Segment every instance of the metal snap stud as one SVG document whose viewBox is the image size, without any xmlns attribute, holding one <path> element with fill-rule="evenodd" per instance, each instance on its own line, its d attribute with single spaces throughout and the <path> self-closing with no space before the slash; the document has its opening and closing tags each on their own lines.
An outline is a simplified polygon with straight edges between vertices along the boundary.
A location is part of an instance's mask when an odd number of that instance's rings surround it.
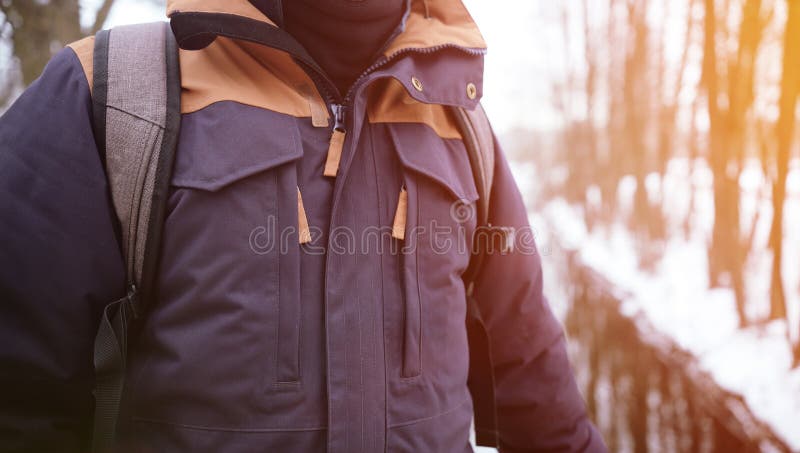
<svg viewBox="0 0 800 453">
<path fill-rule="evenodd" d="M 473 100 L 477 98 L 478 91 L 476 85 L 473 83 L 468 83 L 467 86 L 467 95 L 469 99 Z"/>
<path fill-rule="evenodd" d="M 422 92 L 423 90 L 423 85 L 421 81 L 416 77 L 412 77 L 411 82 L 413 83 L 412 84 L 417 91 Z"/>
</svg>

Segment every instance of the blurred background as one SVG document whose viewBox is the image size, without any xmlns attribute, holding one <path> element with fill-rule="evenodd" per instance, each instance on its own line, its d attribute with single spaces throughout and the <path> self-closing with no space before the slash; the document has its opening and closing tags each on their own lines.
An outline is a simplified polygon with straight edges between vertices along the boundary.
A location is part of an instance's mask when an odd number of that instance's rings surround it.
<svg viewBox="0 0 800 453">
<path fill-rule="evenodd" d="M 797 99 L 800 88 L 800 0 L 464 0 L 489 41 L 485 102 L 528 204 L 545 266 L 547 295 L 567 330 L 576 373 L 591 414 L 613 452 L 800 452 L 800 158 L 797 133 Z M 66 44 L 103 27 L 163 19 L 164 3 L 154 0 L 0 0 L 0 113 L 38 76 L 47 60 Z"/>
</svg>

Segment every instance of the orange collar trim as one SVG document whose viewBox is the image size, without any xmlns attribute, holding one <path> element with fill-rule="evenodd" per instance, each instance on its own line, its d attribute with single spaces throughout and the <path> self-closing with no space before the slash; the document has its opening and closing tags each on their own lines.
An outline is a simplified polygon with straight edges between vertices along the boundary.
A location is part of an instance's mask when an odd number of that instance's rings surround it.
<svg viewBox="0 0 800 453">
<path fill-rule="evenodd" d="M 486 50 L 486 43 L 478 27 L 461 0 L 412 0 L 411 10 L 407 19 L 404 31 L 397 36 L 388 46 L 384 52 L 385 56 L 389 57 L 406 49 L 425 49 L 443 46 L 454 46 L 478 50 Z"/>
<path fill-rule="evenodd" d="M 384 54 L 389 57 L 406 49 L 425 49 L 446 46 L 454 46 L 485 51 L 486 44 L 481 32 L 461 0 L 411 0 L 411 8 L 404 29 L 386 48 Z M 167 0 L 167 17 L 177 13 L 211 13 L 236 15 L 263 22 L 272 26 L 278 25 L 247 0 Z"/>
</svg>

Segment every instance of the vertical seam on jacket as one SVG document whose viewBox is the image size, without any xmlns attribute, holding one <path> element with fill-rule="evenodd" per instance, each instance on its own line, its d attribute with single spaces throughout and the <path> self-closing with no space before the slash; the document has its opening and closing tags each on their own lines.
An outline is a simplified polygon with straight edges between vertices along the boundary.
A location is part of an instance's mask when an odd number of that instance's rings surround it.
<svg viewBox="0 0 800 453">
<path fill-rule="evenodd" d="M 383 437 L 384 441 L 383 452 L 388 453 L 388 419 L 389 415 L 388 406 L 388 377 L 389 371 L 387 365 L 387 356 L 385 326 L 385 309 L 386 305 L 385 282 L 386 273 L 384 259 L 384 255 L 380 255 L 380 260 L 381 276 L 380 283 L 381 287 L 380 328 L 380 337 L 382 342 L 383 354 L 384 382 L 383 380 L 384 402 L 384 418 L 383 423 L 384 433 Z M 368 134 L 372 145 L 371 150 L 374 173 L 374 177 L 378 193 L 377 199 L 378 219 L 380 225 L 384 224 L 384 218 L 381 200 L 381 189 L 382 185 L 378 175 L 378 171 L 377 158 L 374 143 L 375 126 L 366 121 L 363 127 L 368 128 Z"/>
<path fill-rule="evenodd" d="M 281 361 L 281 314 L 282 296 L 281 273 L 282 267 L 281 252 L 280 248 L 282 247 L 280 236 L 283 236 L 278 234 L 279 247 L 276 259 L 276 266 L 277 272 L 275 272 L 274 281 L 277 289 L 275 326 L 274 367 L 274 378 L 272 381 L 273 386 L 280 386 L 281 382 L 281 373 L 280 369 Z M 275 171 L 271 172 L 271 178 L 273 185 L 274 202 L 273 211 L 276 216 L 276 225 L 280 230 L 280 220 L 283 216 L 278 202 L 279 194 L 279 179 Z"/>
</svg>

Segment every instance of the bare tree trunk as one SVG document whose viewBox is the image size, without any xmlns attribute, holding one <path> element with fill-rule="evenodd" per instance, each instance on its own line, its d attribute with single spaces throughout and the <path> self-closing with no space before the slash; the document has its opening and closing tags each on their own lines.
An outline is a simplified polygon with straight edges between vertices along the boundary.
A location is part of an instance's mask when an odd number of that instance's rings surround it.
<svg viewBox="0 0 800 453">
<path fill-rule="evenodd" d="M 80 24 L 79 7 L 78 0 L 53 0 L 49 2 L 42 2 L 34 0 L 16 0 L 3 7 L 3 12 L 12 25 L 13 29 L 12 41 L 14 54 L 20 61 L 21 70 L 24 84 L 28 85 L 39 75 L 56 50 L 73 41 L 79 39 L 82 35 Z"/>
<path fill-rule="evenodd" d="M 628 24 L 631 32 L 625 64 L 624 88 L 623 92 L 627 141 L 625 148 L 632 166 L 631 171 L 636 176 L 637 184 L 631 221 L 635 231 L 639 233 L 646 230 L 648 215 L 648 199 L 644 182 L 648 167 L 648 151 L 645 139 L 648 113 L 650 88 L 648 82 L 647 70 L 649 61 L 649 53 L 648 42 L 650 33 L 646 18 L 648 5 L 646 0 L 628 0 L 627 4 L 628 14 Z"/>
<path fill-rule="evenodd" d="M 717 39 L 717 22 L 715 0 L 704 0 L 705 6 L 704 28 L 705 32 L 703 68 L 703 80 L 706 91 L 710 126 L 709 131 L 709 163 L 714 176 L 714 194 L 715 216 L 712 240 L 709 252 L 709 279 L 712 286 L 718 285 L 722 274 L 732 271 L 731 264 L 740 259 L 737 249 L 739 235 L 738 220 L 738 185 L 735 175 L 731 175 L 728 170 L 727 147 L 724 113 L 720 107 L 720 91 L 716 43 Z M 737 309 L 740 325 L 746 324 L 746 316 L 740 294 L 737 293 Z"/>
<path fill-rule="evenodd" d="M 697 190 L 692 176 L 696 168 L 696 162 L 699 158 L 700 145 L 699 142 L 699 133 L 697 125 L 697 117 L 700 107 L 697 97 L 691 105 L 690 127 L 688 132 L 689 168 L 690 199 L 689 206 L 683 226 L 684 234 L 687 239 L 690 238 L 692 230 L 692 219 L 696 209 L 696 200 Z"/>
<path fill-rule="evenodd" d="M 684 80 L 689 58 L 689 52 L 691 48 L 693 32 L 695 27 L 695 18 L 693 11 L 696 0 L 688 0 L 686 26 L 684 38 L 684 43 L 678 67 L 676 71 L 676 78 L 673 90 L 670 95 L 661 101 L 659 119 L 659 136 L 658 153 L 659 169 L 662 173 L 666 172 L 667 164 L 672 154 L 675 141 L 677 117 L 679 106 L 679 98 L 684 84 Z M 662 26 L 662 49 L 660 53 L 660 72 L 665 78 L 667 65 L 664 49 L 666 39 L 665 32 L 667 27 L 666 20 Z M 664 8 L 668 9 L 671 0 L 664 0 Z M 662 85 L 658 90 L 663 96 L 666 91 Z"/>
<path fill-rule="evenodd" d="M 714 0 L 704 0 L 706 5 L 703 80 L 707 93 L 710 124 L 709 139 L 710 144 L 709 161 L 714 177 L 715 218 L 712 241 L 709 251 L 709 277 L 712 286 L 719 285 L 723 274 L 728 274 L 736 297 L 736 305 L 741 325 L 746 325 L 744 267 L 746 259 L 746 253 L 741 235 L 740 218 L 740 191 L 738 181 L 743 163 L 747 114 L 752 106 L 756 55 L 762 38 L 765 21 L 761 14 L 762 0 L 745 0 L 742 9 L 742 16 L 738 40 L 738 51 L 733 62 L 724 61 L 722 66 L 727 68 L 727 109 L 720 106 L 722 90 L 718 73 L 720 66 L 716 45 L 717 39 L 717 19 Z"/>
<path fill-rule="evenodd" d="M 733 259 L 730 263 L 730 269 L 734 291 L 737 299 L 737 306 L 740 316 L 744 316 L 745 294 L 744 270 L 749 250 L 741 234 L 739 211 L 740 199 L 739 176 L 744 165 L 746 120 L 754 99 L 754 83 L 757 52 L 762 40 L 764 27 L 769 20 L 762 17 L 762 0 L 746 0 L 742 7 L 742 16 L 739 37 L 738 53 L 728 75 L 728 92 L 729 108 L 727 117 L 728 159 L 726 166 L 728 204 L 726 208 L 731 214 L 730 222 L 736 225 L 735 231 L 736 237 L 730 237 Z M 747 324 L 747 317 L 741 317 L 741 325 Z M 720 226 L 730 231 L 730 225 Z M 732 173 L 736 178 L 730 178 Z M 732 167 L 735 171 L 731 172 Z"/>
<path fill-rule="evenodd" d="M 590 16 L 590 0 L 582 0 L 582 15 L 584 39 L 584 56 L 586 68 L 586 73 L 584 82 L 586 118 L 583 128 L 585 132 L 581 135 L 585 142 L 584 149 L 586 156 L 585 162 L 599 162 L 603 159 L 599 154 L 599 147 L 597 141 L 597 130 L 595 122 L 595 111 L 598 63 L 597 47 L 592 31 Z M 589 182 L 596 182 L 600 176 L 595 165 L 586 167 L 586 184 L 581 184 L 584 189 L 584 204 L 587 208 L 585 214 L 587 226 L 590 230 L 596 222 L 598 215 L 602 210 L 601 206 L 598 213 L 598 206 L 593 206 L 586 197 Z"/>
<path fill-rule="evenodd" d="M 608 14 L 606 34 L 606 40 L 608 47 L 608 58 L 606 88 L 608 95 L 606 110 L 606 132 L 605 151 L 599 167 L 600 186 L 603 202 L 603 210 L 605 214 L 605 220 L 610 221 L 616 212 L 616 203 L 617 187 L 622 170 L 620 166 L 621 159 L 624 159 L 624 143 L 621 136 L 624 129 L 620 102 L 623 80 L 619 73 L 619 68 L 624 59 L 619 57 L 624 51 L 624 46 L 613 46 L 613 43 L 618 42 L 617 29 L 619 22 L 617 16 L 617 6 L 620 0 L 608 0 Z"/>
<path fill-rule="evenodd" d="M 589 0 L 582 0 L 582 14 L 584 38 L 584 47 L 586 70 L 585 84 L 586 102 L 586 114 L 588 127 L 593 131 L 594 129 L 594 110 L 597 73 L 597 58 L 595 50 L 594 40 L 592 34 L 590 21 Z"/>
<path fill-rule="evenodd" d="M 35 80 L 56 51 L 87 34 L 95 34 L 106 20 L 115 0 L 105 0 L 98 12 L 93 26 L 88 30 L 81 30 L 79 0 L 53 0 L 46 2 L 35 0 L 0 1 L 0 10 L 13 28 L 12 41 L 14 55 L 19 59 L 23 82 L 27 86 Z"/>
<path fill-rule="evenodd" d="M 87 35 L 94 35 L 100 31 L 107 20 L 110 12 L 114 4 L 114 0 L 104 0 L 103 4 L 101 5 L 96 14 L 95 20 L 92 26 L 88 31 Z"/>
<path fill-rule="evenodd" d="M 669 15 L 664 13 L 661 24 L 657 87 L 654 91 L 658 94 L 657 116 L 658 122 L 658 138 L 656 154 L 656 169 L 662 176 L 666 174 L 669 162 L 674 154 L 679 130 L 677 126 L 677 117 L 679 109 L 679 98 L 683 88 L 686 69 L 688 65 L 689 53 L 692 43 L 693 32 L 695 28 L 695 16 L 692 11 L 697 0 L 688 0 L 686 20 L 686 26 L 681 57 L 675 73 L 675 79 L 672 91 L 668 93 L 667 86 L 668 64 L 665 50 L 667 39 L 667 30 L 669 26 Z M 662 197 L 661 204 L 650 206 L 650 239 L 664 239 L 667 234 L 664 213 L 666 208 L 663 204 L 666 198 Z M 669 12 L 671 0 L 663 0 L 663 9 Z"/>
<path fill-rule="evenodd" d="M 587 169 L 591 164 L 585 153 L 582 126 L 576 123 L 574 112 L 575 105 L 574 98 L 576 87 L 575 78 L 575 70 L 569 49 L 571 48 L 570 20 L 569 19 L 571 10 L 567 4 L 563 3 L 559 10 L 559 18 L 564 46 L 562 53 L 566 70 L 566 76 L 559 78 L 555 84 L 556 100 L 556 107 L 562 117 L 566 119 L 566 125 L 560 135 L 565 153 L 564 157 L 570 172 L 570 182 L 562 189 L 567 200 L 571 202 L 585 202 L 585 184 L 589 181 Z"/>
<path fill-rule="evenodd" d="M 597 157 L 597 145 L 596 141 L 594 108 L 596 99 L 596 90 L 598 65 L 597 62 L 596 48 L 592 34 L 590 21 L 589 0 L 582 0 L 583 25 L 584 29 L 584 46 L 586 70 L 585 84 L 586 106 L 586 131 L 587 147 L 591 160 L 594 161 Z"/>
<path fill-rule="evenodd" d="M 757 52 L 762 40 L 763 32 L 767 19 L 762 17 L 762 0 L 745 0 L 742 9 L 742 16 L 738 42 L 738 50 L 734 64 L 729 65 L 728 86 L 729 109 L 728 120 L 728 133 L 735 163 L 740 167 L 744 157 L 746 122 L 746 116 L 752 105 L 754 98 L 754 83 Z"/>
<path fill-rule="evenodd" d="M 795 115 L 800 77 L 800 0 L 788 0 L 788 15 L 786 24 L 784 44 L 783 67 L 779 105 L 779 117 L 776 130 L 778 142 L 777 157 L 777 178 L 773 185 L 773 219 L 770 237 L 770 246 L 773 251 L 773 258 L 771 290 L 770 319 L 781 319 L 786 317 L 785 289 L 782 278 L 783 228 L 784 207 L 786 196 L 786 187 L 791 147 L 794 134 Z"/>
</svg>

